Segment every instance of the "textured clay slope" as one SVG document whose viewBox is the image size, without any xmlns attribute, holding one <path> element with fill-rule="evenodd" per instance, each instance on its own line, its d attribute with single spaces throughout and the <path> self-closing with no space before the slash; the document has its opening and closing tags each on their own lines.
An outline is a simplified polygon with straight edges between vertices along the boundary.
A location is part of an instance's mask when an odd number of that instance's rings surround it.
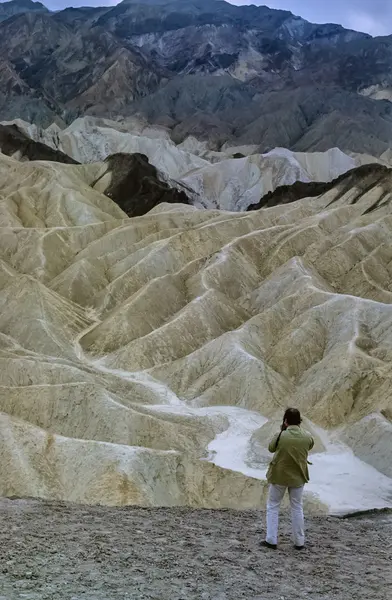
<svg viewBox="0 0 392 600">
<path fill-rule="evenodd" d="M 262 502 L 267 461 L 266 442 L 285 406 L 296 403 L 309 419 L 306 424 L 317 437 L 307 501 L 312 508 L 336 510 L 392 505 L 392 485 L 388 450 L 391 446 L 392 280 L 391 177 L 387 170 L 368 187 L 357 182 L 344 191 L 339 184 L 320 196 L 245 214 L 200 210 L 190 206 L 162 204 L 147 215 L 130 219 L 108 198 L 90 187 L 102 166 L 23 162 L 0 155 L 1 192 L 0 199 L 0 495 L 37 496 L 90 503 L 254 507 Z"/>
</svg>

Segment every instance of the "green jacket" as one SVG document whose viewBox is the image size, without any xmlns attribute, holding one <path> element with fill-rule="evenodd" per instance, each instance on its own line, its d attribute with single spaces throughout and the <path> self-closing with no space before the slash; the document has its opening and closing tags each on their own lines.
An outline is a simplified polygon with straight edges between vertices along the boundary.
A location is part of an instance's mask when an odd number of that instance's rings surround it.
<svg viewBox="0 0 392 600">
<path fill-rule="evenodd" d="M 314 447 L 314 440 L 310 434 L 298 426 L 290 426 L 284 431 L 283 431 L 278 442 L 279 433 L 276 434 L 269 444 L 269 451 L 275 453 L 267 473 L 267 479 L 270 484 L 280 485 L 290 487 L 300 487 L 309 481 L 308 462 L 308 452 Z"/>
</svg>

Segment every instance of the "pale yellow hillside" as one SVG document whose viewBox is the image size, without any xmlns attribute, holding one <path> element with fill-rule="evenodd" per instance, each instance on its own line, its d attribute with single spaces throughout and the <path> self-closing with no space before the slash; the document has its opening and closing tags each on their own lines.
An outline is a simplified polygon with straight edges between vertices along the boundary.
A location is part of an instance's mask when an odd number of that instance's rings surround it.
<svg viewBox="0 0 392 600">
<path fill-rule="evenodd" d="M 266 455 L 262 450 L 268 436 L 259 431 L 269 419 L 278 420 L 285 406 L 295 404 L 304 412 L 318 442 L 307 503 L 339 508 L 339 481 L 346 469 L 335 462 L 339 452 L 353 461 L 344 481 L 365 483 L 347 502 L 354 508 L 392 504 L 390 457 L 392 422 L 392 187 L 387 175 L 368 189 L 359 183 L 343 195 L 338 187 L 319 197 L 255 212 L 239 213 L 200 210 L 182 205 L 162 205 L 143 217 L 130 219 L 110 200 L 89 186 L 99 165 L 74 166 L 51 163 L 21 163 L 0 154 L 0 495 L 39 496 L 92 503 L 259 507 L 265 488 Z"/>
</svg>

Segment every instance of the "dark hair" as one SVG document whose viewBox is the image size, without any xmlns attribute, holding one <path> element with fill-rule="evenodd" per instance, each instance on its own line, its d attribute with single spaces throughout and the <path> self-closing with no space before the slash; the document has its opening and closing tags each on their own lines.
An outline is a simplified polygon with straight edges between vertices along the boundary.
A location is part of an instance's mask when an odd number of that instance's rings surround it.
<svg viewBox="0 0 392 600">
<path fill-rule="evenodd" d="M 300 412 L 298 409 L 294 408 L 289 408 L 285 411 L 283 421 L 287 421 L 288 425 L 300 425 L 302 421 L 301 417 Z"/>
</svg>

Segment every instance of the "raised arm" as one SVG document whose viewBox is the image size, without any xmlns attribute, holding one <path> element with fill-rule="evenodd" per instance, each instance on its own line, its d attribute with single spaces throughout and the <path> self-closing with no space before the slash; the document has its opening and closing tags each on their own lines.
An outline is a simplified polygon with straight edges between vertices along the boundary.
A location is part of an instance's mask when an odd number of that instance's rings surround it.
<svg viewBox="0 0 392 600">
<path fill-rule="evenodd" d="M 271 441 L 268 447 L 269 452 L 273 453 L 276 451 L 279 438 L 280 438 L 281 432 L 280 432 L 276 434 Z"/>
</svg>

